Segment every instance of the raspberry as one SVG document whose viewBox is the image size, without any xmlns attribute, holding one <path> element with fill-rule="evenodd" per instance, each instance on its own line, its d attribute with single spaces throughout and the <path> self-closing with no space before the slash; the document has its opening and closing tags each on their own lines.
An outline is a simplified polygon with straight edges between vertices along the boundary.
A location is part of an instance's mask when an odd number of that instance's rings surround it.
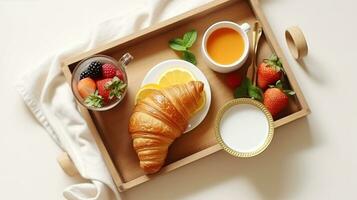
<svg viewBox="0 0 357 200">
<path fill-rule="evenodd" d="M 102 67 L 102 72 L 103 78 L 113 78 L 116 74 L 116 69 L 114 65 L 107 63 L 106 65 L 105 63 Z"/>
</svg>

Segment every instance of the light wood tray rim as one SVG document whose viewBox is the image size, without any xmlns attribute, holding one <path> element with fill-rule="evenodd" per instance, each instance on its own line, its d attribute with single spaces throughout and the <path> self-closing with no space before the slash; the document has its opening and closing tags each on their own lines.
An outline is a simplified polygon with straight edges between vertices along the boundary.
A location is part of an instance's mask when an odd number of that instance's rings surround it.
<svg viewBox="0 0 357 200">
<path fill-rule="evenodd" d="M 62 69 L 67 80 L 70 84 L 71 72 L 69 66 L 91 55 L 106 51 L 120 45 L 125 44 L 133 40 L 152 36 L 161 31 L 165 31 L 179 24 L 196 17 L 203 13 L 209 13 L 215 10 L 223 8 L 229 5 L 241 1 L 235 0 L 216 0 L 209 3 L 175 17 L 169 19 L 144 29 L 128 36 L 118 39 L 94 49 L 75 55 L 66 59 L 62 63 Z M 95 139 L 115 184 L 119 192 L 122 192 L 158 176 L 176 169 L 199 159 L 210 155 L 222 149 L 218 143 L 211 146 L 203 150 L 170 164 L 164 167 L 158 174 L 150 176 L 144 175 L 130 181 L 124 182 L 114 164 L 105 145 L 104 144 L 91 116 L 90 112 L 83 107 L 80 106 L 81 113 L 89 126 Z M 280 58 L 284 66 L 293 90 L 297 93 L 297 97 L 301 105 L 301 110 L 274 122 L 274 128 L 278 127 L 303 117 L 309 114 L 310 110 L 293 74 L 281 49 L 262 11 L 258 0 L 245 0 L 248 1 L 257 19 L 260 20 L 268 41 L 272 46 L 276 53 Z"/>
</svg>

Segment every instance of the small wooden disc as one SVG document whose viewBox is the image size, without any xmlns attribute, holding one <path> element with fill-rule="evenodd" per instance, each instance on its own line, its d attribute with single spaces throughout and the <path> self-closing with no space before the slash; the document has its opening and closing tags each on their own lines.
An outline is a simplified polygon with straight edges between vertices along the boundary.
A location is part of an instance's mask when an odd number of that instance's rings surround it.
<svg viewBox="0 0 357 200">
<path fill-rule="evenodd" d="M 57 158 L 57 160 L 59 164 L 63 170 L 66 174 L 72 177 L 79 175 L 79 173 L 77 169 L 67 153 L 66 152 L 62 152 Z"/>
<path fill-rule="evenodd" d="M 303 33 L 300 28 L 296 26 L 291 26 L 293 27 L 289 27 L 285 32 L 285 36 L 287 44 L 290 50 L 290 51 L 295 59 L 300 59 L 307 55 L 308 51 L 308 46 L 305 38 Z"/>
</svg>

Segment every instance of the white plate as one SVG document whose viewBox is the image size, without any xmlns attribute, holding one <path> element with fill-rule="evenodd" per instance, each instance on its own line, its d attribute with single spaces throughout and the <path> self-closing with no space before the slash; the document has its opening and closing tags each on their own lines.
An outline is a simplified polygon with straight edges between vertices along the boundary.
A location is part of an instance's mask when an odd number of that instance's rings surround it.
<svg viewBox="0 0 357 200">
<path fill-rule="evenodd" d="M 187 70 L 191 72 L 197 80 L 203 82 L 204 84 L 204 89 L 206 97 L 206 102 L 204 107 L 190 119 L 189 124 L 187 128 L 184 133 L 186 133 L 192 130 L 196 127 L 203 121 L 207 114 L 208 113 L 211 102 L 211 92 L 209 83 L 206 77 L 205 76 L 198 67 L 188 62 L 181 60 L 173 59 L 171 60 L 167 60 L 160 63 L 155 66 L 147 73 L 142 82 L 141 86 L 143 86 L 150 83 L 157 83 L 161 75 L 166 71 L 173 68 L 182 68 Z"/>
</svg>

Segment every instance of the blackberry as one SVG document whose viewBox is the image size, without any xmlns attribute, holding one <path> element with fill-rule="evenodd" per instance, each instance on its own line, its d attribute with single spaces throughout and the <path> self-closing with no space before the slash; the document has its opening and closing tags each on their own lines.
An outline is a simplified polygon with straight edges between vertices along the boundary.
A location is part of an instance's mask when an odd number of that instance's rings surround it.
<svg viewBox="0 0 357 200">
<path fill-rule="evenodd" d="M 80 75 L 80 80 L 85 78 L 90 77 L 90 72 L 87 70 L 83 71 Z"/>
<path fill-rule="evenodd" d="M 102 71 L 101 69 L 103 64 L 101 62 L 97 61 L 92 61 L 94 62 L 91 62 L 87 70 L 89 71 L 89 76 L 94 79 L 100 78 L 102 75 Z"/>
</svg>

